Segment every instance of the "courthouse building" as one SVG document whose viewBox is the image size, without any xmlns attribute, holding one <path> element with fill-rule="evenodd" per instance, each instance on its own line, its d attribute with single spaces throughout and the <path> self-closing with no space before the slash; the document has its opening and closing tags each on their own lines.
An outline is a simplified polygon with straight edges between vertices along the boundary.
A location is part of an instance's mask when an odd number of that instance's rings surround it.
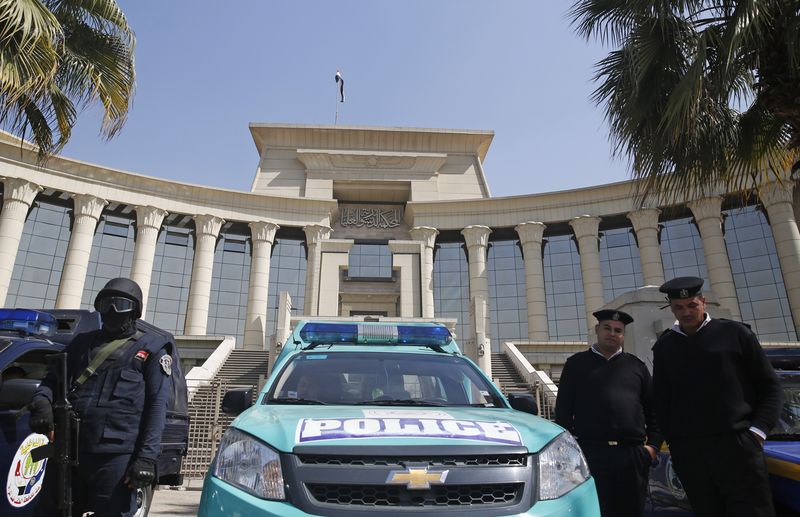
<svg viewBox="0 0 800 517">
<path fill-rule="evenodd" d="M 0 175 L 2 179 L 2 210 L 0 214 L 0 301 L 7 307 L 90 309 L 95 292 L 110 278 L 129 275 L 142 286 L 145 298 L 145 319 L 180 336 L 234 336 L 237 348 L 265 349 L 274 342 L 280 314 L 281 291 L 289 294 L 292 318 L 344 316 L 455 319 L 458 338 L 474 356 L 479 341 L 498 351 L 503 342 L 548 344 L 587 342 L 593 323 L 591 312 L 635 289 L 681 275 L 699 275 L 727 313 L 750 324 L 762 341 L 797 341 L 800 318 L 800 236 L 796 222 L 797 198 L 791 181 L 763 184 L 749 206 L 739 207 L 737 195 L 721 193 L 660 207 L 636 207 L 630 181 L 564 191 L 492 197 L 482 164 L 494 137 L 491 131 L 270 124 L 249 126 L 259 155 L 250 193 L 163 180 L 55 156 L 39 167 L 33 153 L 8 134 L 0 134 Z M 570 172 L 533 170 L 521 155 L 518 175 Z M 247 171 L 219 171 L 223 174 L 243 174 Z"/>
</svg>

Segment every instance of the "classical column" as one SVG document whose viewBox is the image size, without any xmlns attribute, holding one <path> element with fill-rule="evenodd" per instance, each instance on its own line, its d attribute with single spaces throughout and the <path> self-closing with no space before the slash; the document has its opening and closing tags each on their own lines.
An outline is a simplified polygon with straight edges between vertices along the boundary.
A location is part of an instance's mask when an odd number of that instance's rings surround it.
<svg viewBox="0 0 800 517">
<path fill-rule="evenodd" d="M 760 187 L 759 194 L 762 204 L 766 208 L 780 264 L 784 284 L 797 335 L 800 336 L 800 234 L 794 214 L 793 199 L 794 183 L 787 180 L 783 182 L 772 182 Z"/>
<path fill-rule="evenodd" d="M 74 206 L 72 226 L 70 239 L 65 259 L 55 305 L 56 309 L 80 309 L 81 302 L 93 240 L 98 221 L 103 209 L 109 202 L 91 195 L 81 194 L 72 194 Z"/>
<path fill-rule="evenodd" d="M 195 224 L 195 246 L 192 273 L 184 332 L 187 335 L 205 335 L 207 327 L 215 248 L 219 232 L 225 220 L 211 215 L 197 215 L 193 217 Z"/>
<path fill-rule="evenodd" d="M 314 224 L 303 227 L 306 236 L 307 256 L 307 268 L 304 307 L 304 315 L 314 316 L 318 314 L 320 286 L 321 253 L 319 244 L 321 240 L 329 238 L 333 230 L 329 226 Z"/>
<path fill-rule="evenodd" d="M 423 243 L 424 249 L 421 263 L 422 269 L 421 279 L 422 285 L 422 318 L 434 318 L 434 306 L 433 273 L 434 266 L 433 261 L 433 254 L 436 237 L 439 233 L 437 229 L 425 226 L 419 226 L 411 229 L 409 233 L 412 239 Z"/>
<path fill-rule="evenodd" d="M 265 337 L 267 317 L 267 303 L 271 252 L 276 231 L 280 226 L 271 222 L 259 221 L 250 223 L 252 247 L 247 308 L 243 348 L 265 350 Z"/>
<path fill-rule="evenodd" d="M 469 287 L 471 307 L 482 300 L 489 304 L 489 294 L 487 260 L 488 238 L 492 230 L 488 226 L 472 225 L 463 229 L 461 233 L 464 237 L 468 252 L 469 264 L 469 276 L 470 280 Z M 479 346 L 479 336 L 475 333 L 480 329 L 485 329 L 485 334 L 489 336 L 490 322 L 488 306 L 484 312 L 484 322 L 472 321 L 473 335 L 473 347 Z M 474 348 L 467 355 L 474 360 L 478 362 L 478 350 Z M 485 342 L 486 355 L 491 353 L 491 347 Z M 476 319 L 480 317 L 478 311 L 474 311 Z"/>
<path fill-rule="evenodd" d="M 2 212 L 0 214 L 0 303 L 4 304 L 6 299 L 20 241 L 27 214 L 38 192 L 42 190 L 40 186 L 30 182 L 16 178 L 5 178 L 3 181 L 4 187 Z"/>
<path fill-rule="evenodd" d="M 524 256 L 527 301 L 528 339 L 535 341 L 549 341 L 549 336 L 545 290 L 542 250 L 543 235 L 546 225 L 540 222 L 525 222 L 516 226 L 515 229 L 519 236 Z"/>
<path fill-rule="evenodd" d="M 588 215 L 583 215 L 571 219 L 569 223 L 573 229 L 578 245 L 578 249 L 580 256 L 586 318 L 587 335 L 592 336 L 594 327 L 592 313 L 598 310 L 605 304 L 603 292 L 602 277 L 600 266 L 599 249 L 599 237 L 598 233 L 600 218 Z"/>
<path fill-rule="evenodd" d="M 661 210 L 654 208 L 645 208 L 630 212 L 626 215 L 633 225 L 638 245 L 644 285 L 655 285 L 659 286 L 665 282 L 664 273 L 658 237 L 658 221 Z"/>
<path fill-rule="evenodd" d="M 151 206 L 138 206 L 135 208 L 137 221 L 136 232 L 136 239 L 131 273 L 131 277 L 141 288 L 143 297 L 142 318 L 145 315 L 151 280 L 152 270 L 158 236 L 164 217 L 168 214 L 164 210 Z"/>
<path fill-rule="evenodd" d="M 729 310 L 733 319 L 737 320 L 741 319 L 740 311 L 726 246 L 722 230 L 721 197 L 716 196 L 699 199 L 688 203 L 698 227 L 702 240 L 711 289 L 716 295 L 722 307 Z"/>
</svg>

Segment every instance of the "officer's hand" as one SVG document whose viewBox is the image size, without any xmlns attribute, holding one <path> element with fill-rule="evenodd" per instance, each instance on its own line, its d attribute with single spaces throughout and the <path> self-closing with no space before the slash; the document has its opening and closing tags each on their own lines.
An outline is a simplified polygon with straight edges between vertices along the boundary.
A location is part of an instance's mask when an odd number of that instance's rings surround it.
<svg viewBox="0 0 800 517">
<path fill-rule="evenodd" d="M 651 463 L 655 462 L 657 458 L 657 452 L 655 448 L 650 445 L 646 445 L 644 446 L 649 455 L 651 459 Z"/>
<path fill-rule="evenodd" d="M 155 479 L 155 466 L 154 461 L 147 459 L 139 458 L 132 463 L 128 469 L 125 481 L 128 487 L 132 489 L 145 487 L 151 485 Z"/>
<path fill-rule="evenodd" d="M 33 432 L 48 435 L 50 435 L 54 428 L 53 421 L 53 413 L 51 403 L 46 399 L 41 397 L 37 397 L 28 406 L 30 411 L 29 426 Z"/>
</svg>

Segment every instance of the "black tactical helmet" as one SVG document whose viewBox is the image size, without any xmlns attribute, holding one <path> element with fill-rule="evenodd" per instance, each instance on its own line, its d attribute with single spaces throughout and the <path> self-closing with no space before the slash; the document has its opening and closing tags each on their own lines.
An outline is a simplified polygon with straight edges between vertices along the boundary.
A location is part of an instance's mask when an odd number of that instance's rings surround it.
<svg viewBox="0 0 800 517">
<path fill-rule="evenodd" d="M 136 307 L 134 311 L 135 319 L 138 319 L 142 313 L 142 291 L 138 284 L 129 278 L 119 277 L 108 281 L 102 289 L 97 294 L 94 305 L 97 311 L 98 301 L 104 298 L 112 296 L 119 296 L 130 299 L 136 302 Z"/>
</svg>

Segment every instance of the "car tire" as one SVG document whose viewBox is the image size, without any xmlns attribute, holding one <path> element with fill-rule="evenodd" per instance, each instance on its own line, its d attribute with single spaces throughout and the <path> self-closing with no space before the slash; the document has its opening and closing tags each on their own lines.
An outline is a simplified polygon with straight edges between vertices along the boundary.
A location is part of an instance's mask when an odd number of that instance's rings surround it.
<svg viewBox="0 0 800 517">
<path fill-rule="evenodd" d="M 148 514 L 152 505 L 153 495 L 153 486 L 147 486 L 136 490 L 136 510 L 132 517 L 147 517 Z"/>
</svg>

